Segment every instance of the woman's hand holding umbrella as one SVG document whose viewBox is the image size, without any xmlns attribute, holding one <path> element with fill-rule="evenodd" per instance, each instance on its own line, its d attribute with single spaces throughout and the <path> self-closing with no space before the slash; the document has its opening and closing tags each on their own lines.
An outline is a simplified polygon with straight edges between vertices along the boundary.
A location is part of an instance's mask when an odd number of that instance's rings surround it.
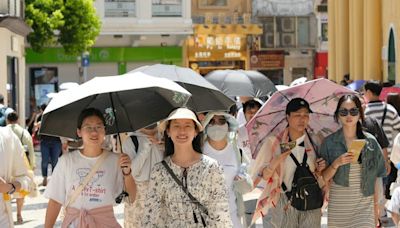
<svg viewBox="0 0 400 228">
<path fill-rule="evenodd" d="M 130 175 L 132 170 L 131 169 L 131 161 L 130 157 L 126 154 L 122 153 L 120 156 L 119 161 L 120 166 L 122 169 L 123 175 L 126 176 Z"/>
</svg>

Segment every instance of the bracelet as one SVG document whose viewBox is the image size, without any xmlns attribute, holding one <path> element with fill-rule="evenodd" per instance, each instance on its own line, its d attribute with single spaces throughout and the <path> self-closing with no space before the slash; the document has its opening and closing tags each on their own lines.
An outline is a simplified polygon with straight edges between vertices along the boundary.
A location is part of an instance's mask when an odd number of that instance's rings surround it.
<svg viewBox="0 0 400 228">
<path fill-rule="evenodd" d="M 130 168 L 128 173 L 125 173 L 123 169 L 122 168 L 122 172 L 124 176 L 128 176 L 132 173 L 132 169 Z"/>
</svg>

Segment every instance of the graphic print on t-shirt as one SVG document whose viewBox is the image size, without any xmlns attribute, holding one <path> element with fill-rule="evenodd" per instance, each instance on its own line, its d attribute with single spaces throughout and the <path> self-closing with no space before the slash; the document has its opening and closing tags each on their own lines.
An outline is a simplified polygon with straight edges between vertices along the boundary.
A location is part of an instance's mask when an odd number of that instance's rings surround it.
<svg viewBox="0 0 400 228">
<path fill-rule="evenodd" d="M 99 185 L 99 181 L 105 175 L 105 171 L 99 170 L 93 175 L 93 176 L 87 184 L 81 193 L 82 198 L 83 197 L 89 197 L 89 201 L 90 201 L 102 202 L 102 198 L 103 199 L 106 192 L 106 188 L 100 184 Z M 79 183 L 76 184 L 80 185 L 83 182 L 87 175 L 89 174 L 90 170 L 89 168 L 80 168 L 76 170 L 76 174 L 79 178 Z M 78 187 L 76 186 L 74 182 L 72 189 L 73 190 Z"/>
</svg>

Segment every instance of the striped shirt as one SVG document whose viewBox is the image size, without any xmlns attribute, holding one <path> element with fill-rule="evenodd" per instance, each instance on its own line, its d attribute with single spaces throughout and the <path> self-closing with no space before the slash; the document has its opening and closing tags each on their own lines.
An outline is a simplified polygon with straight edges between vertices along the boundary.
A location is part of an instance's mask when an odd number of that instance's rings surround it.
<svg viewBox="0 0 400 228">
<path fill-rule="evenodd" d="M 389 142 L 388 153 L 388 154 L 390 158 L 391 149 L 393 145 L 393 140 L 396 135 L 400 132 L 400 118 L 396 110 L 392 105 L 388 104 L 387 105 L 387 110 L 385 119 L 382 127 L 386 135 Z M 380 123 L 381 125 L 385 107 L 385 102 L 379 101 L 372 101 L 367 104 L 364 112 L 365 116 L 368 116 L 374 118 L 378 121 L 379 125 Z"/>
</svg>

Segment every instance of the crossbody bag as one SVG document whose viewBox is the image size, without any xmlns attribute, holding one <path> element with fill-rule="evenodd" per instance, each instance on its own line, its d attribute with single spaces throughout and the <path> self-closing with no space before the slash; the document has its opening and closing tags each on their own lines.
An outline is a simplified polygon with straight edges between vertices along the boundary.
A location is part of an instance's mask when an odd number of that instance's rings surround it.
<svg viewBox="0 0 400 228">
<path fill-rule="evenodd" d="M 96 162 L 89 173 L 74 192 L 72 193 L 68 199 L 66 204 L 65 205 L 65 209 L 74 202 L 87 184 L 92 178 L 99 168 L 109 154 L 109 152 L 103 151 L 102 155 L 100 157 Z"/>
<path fill-rule="evenodd" d="M 163 165 L 174 180 L 182 189 L 187 195 L 193 204 L 195 204 L 200 210 L 200 215 L 203 226 L 206 227 L 206 222 L 202 214 L 203 213 L 208 216 L 209 215 L 208 212 L 207 208 L 198 201 L 183 185 L 183 184 L 177 177 L 167 163 L 163 160 L 162 163 Z M 195 223 L 198 223 L 197 218 L 194 211 L 193 210 L 193 214 L 195 221 Z"/>
</svg>

